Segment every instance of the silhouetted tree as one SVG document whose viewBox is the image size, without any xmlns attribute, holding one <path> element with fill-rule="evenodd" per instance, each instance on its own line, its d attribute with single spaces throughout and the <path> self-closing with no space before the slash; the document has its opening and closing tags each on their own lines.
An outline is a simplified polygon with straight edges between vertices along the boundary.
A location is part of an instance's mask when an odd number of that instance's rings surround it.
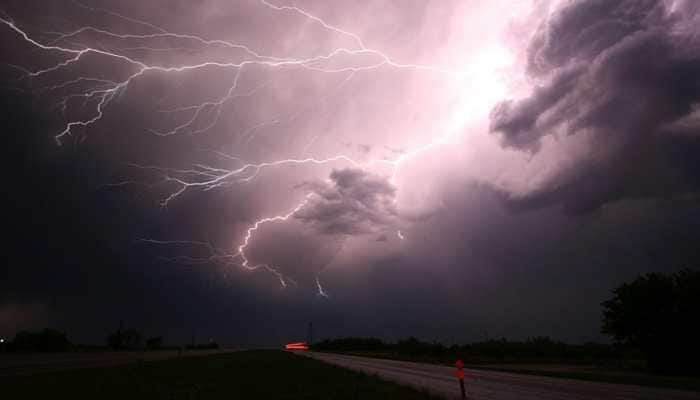
<svg viewBox="0 0 700 400">
<path fill-rule="evenodd" d="M 22 331 L 17 333 L 9 348 L 13 351 L 42 352 L 59 352 L 71 350 L 71 343 L 67 338 L 65 333 L 50 329 L 45 329 L 39 332 L 32 332 Z"/>
<path fill-rule="evenodd" d="M 187 349 L 199 350 L 206 349 L 217 349 L 219 348 L 219 344 L 211 338 L 210 341 L 206 343 L 203 343 L 192 345 L 191 344 L 186 346 Z"/>
<path fill-rule="evenodd" d="M 163 338 L 159 336 L 160 337 L 152 337 L 147 339 L 146 342 L 146 347 L 150 350 L 157 350 L 161 348 L 162 346 Z"/>
<path fill-rule="evenodd" d="M 431 346 L 428 342 L 423 342 L 414 337 L 410 337 L 403 340 L 398 341 L 396 347 L 399 352 L 413 356 L 424 354 L 431 354 Z"/>
<path fill-rule="evenodd" d="M 604 308 L 603 317 L 602 332 L 613 336 L 616 341 L 638 347 L 646 354 L 649 367 L 658 372 L 680 374 L 700 374 L 698 363 L 700 356 L 700 325 L 696 320 L 700 312 L 700 271 L 684 270 L 672 275 L 654 273 L 643 275 L 630 283 L 626 283 L 613 290 L 613 298 L 602 303 Z"/>
<path fill-rule="evenodd" d="M 119 329 L 108 336 L 107 340 L 108 346 L 114 349 L 121 350 L 130 350 L 137 349 L 141 347 L 142 336 L 138 331 L 131 329 L 127 330 L 123 330 Z"/>
<path fill-rule="evenodd" d="M 326 339 L 320 342 L 312 344 L 313 350 L 326 351 L 377 351 L 389 349 L 389 345 L 385 343 L 380 339 L 376 338 L 348 337 L 349 338 L 330 339 Z"/>
</svg>

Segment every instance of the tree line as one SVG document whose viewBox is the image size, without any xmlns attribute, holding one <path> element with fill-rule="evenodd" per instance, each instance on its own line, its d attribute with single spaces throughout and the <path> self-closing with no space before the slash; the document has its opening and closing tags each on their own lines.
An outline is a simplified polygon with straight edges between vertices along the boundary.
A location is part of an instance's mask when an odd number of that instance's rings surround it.
<svg viewBox="0 0 700 400">
<path fill-rule="evenodd" d="M 66 333 L 52 329 L 45 329 L 38 331 L 21 331 L 16 334 L 14 339 L 0 346 L 0 351 L 13 352 L 66 352 L 80 350 L 102 350 L 106 349 L 119 351 L 181 349 L 181 346 L 165 346 L 163 336 L 144 337 L 137 329 L 124 329 L 120 328 L 106 336 L 106 346 L 84 346 L 72 344 Z M 189 344 L 182 347 L 188 349 L 215 349 L 220 347 L 217 342 L 211 340 L 207 343 Z"/>
<path fill-rule="evenodd" d="M 437 342 L 424 342 L 412 337 L 392 343 L 376 338 L 346 338 L 326 340 L 313 344 L 311 348 L 322 351 L 359 352 L 383 353 L 400 358 L 450 363 L 459 358 L 475 363 L 547 361 L 616 363 L 626 360 L 641 359 L 646 362 L 647 369 L 653 372 L 677 375 L 700 375 L 700 324 L 697 320 L 700 315 L 700 271 L 684 270 L 673 274 L 650 273 L 641 276 L 612 290 L 612 297 L 603 303 L 601 332 L 611 337 L 612 344 L 590 343 L 573 345 L 543 337 L 531 338 L 523 341 L 489 340 L 468 344 L 446 346 Z"/>
<path fill-rule="evenodd" d="M 466 344 L 445 345 L 436 341 L 428 342 L 411 337 L 393 342 L 387 342 L 377 338 L 350 337 L 338 339 L 329 339 L 313 344 L 313 350 L 324 351 L 334 351 L 358 353 L 368 352 L 373 353 L 383 353 L 401 358 L 439 362 L 450 363 L 459 358 L 472 363 L 483 363 L 524 362 L 536 360 L 540 362 L 557 362 L 565 360 L 571 362 L 585 362 L 620 359 L 634 357 L 634 352 L 622 346 L 597 343 L 587 343 L 579 345 L 574 345 L 552 339 L 548 337 L 535 337 L 520 341 L 514 341 L 504 338 L 488 340 Z"/>
<path fill-rule="evenodd" d="M 391 353 L 395 356 L 413 359 L 447 362 L 460 358 L 474 362 L 516 362 L 520 360 L 561 360 L 577 362 L 604 361 L 644 358 L 650 371 L 671 374 L 700 375 L 700 324 L 696 320 L 700 314 L 700 271 L 685 270 L 672 274 L 649 273 L 641 276 L 612 290 L 612 297 L 603 303 L 602 324 L 601 331 L 613 338 L 610 344 L 591 343 L 572 345 L 545 337 L 535 337 L 523 341 L 489 340 L 469 344 L 448 346 L 435 342 L 425 342 L 412 337 L 392 343 L 376 338 L 348 338 L 325 340 L 312 345 L 313 349 L 323 351 L 366 352 Z M 68 351 L 75 348 L 65 333 L 50 328 L 35 332 L 20 331 L 12 341 L 0 344 L 0 351 L 29 352 L 53 352 Z M 120 328 L 107 337 L 107 346 L 113 350 L 163 349 L 163 338 L 159 336 L 144 338 L 138 331 L 131 329 L 124 330 Z M 211 341 L 203 344 L 189 344 L 188 348 L 218 348 L 218 343 Z"/>
</svg>

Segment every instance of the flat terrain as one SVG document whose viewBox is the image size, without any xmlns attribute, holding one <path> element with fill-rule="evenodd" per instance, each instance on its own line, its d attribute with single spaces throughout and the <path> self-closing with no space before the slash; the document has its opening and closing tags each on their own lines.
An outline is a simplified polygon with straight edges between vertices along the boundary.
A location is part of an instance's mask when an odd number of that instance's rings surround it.
<svg viewBox="0 0 700 400">
<path fill-rule="evenodd" d="M 514 357 L 505 358 L 468 357 L 464 359 L 467 368 L 522 374 L 589 381 L 685 390 L 700 392 L 700 377 L 671 376 L 656 374 L 645 371 L 645 362 L 641 360 L 610 360 L 573 363 L 569 360 L 545 359 L 526 359 Z M 353 351 L 335 353 L 362 357 L 394 360 L 448 366 L 452 366 L 455 359 L 438 358 L 421 356 L 413 357 L 406 354 L 378 351 Z"/>
<path fill-rule="evenodd" d="M 231 353 L 153 361 L 132 361 L 125 365 L 109 367 L 66 370 L 0 377 L 3 399 L 50 399 L 55 398 L 86 399 L 329 399 L 435 399 L 435 397 L 409 387 L 405 387 L 357 372 L 280 351 L 242 351 Z"/>
<path fill-rule="evenodd" d="M 689 390 L 700 392 L 700 379 L 691 377 L 667 376 L 631 370 L 626 370 L 590 365 L 546 364 L 486 364 L 470 367 L 477 369 L 543 376 L 601 382 L 636 385 L 643 386 Z"/>
<path fill-rule="evenodd" d="M 216 350 L 192 350 L 180 351 L 174 350 L 152 351 L 104 352 L 47 353 L 21 354 L 0 354 L 0 377 L 28 375 L 44 372 L 63 370 L 114 366 L 123 365 L 137 362 L 162 360 L 182 357 L 203 356 L 216 354 L 229 353 L 235 351 L 226 349 Z"/>
<path fill-rule="evenodd" d="M 490 371 L 468 369 L 466 381 L 468 398 L 482 400 L 603 400 L 607 399 L 624 400 L 700 400 L 700 393 L 696 392 L 668 389 L 564 379 Z M 438 365 L 325 353 L 310 352 L 304 354 L 309 357 L 355 370 L 377 375 L 382 378 L 403 384 L 424 388 L 451 398 L 459 397 L 459 384 L 454 376 L 455 368 L 446 366 Z"/>
</svg>

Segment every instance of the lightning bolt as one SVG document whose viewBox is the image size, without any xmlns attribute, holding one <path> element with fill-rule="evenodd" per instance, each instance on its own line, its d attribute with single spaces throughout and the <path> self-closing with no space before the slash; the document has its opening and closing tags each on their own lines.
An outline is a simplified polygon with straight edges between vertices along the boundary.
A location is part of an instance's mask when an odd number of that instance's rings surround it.
<svg viewBox="0 0 700 400">
<path fill-rule="evenodd" d="M 338 27 L 299 7 L 274 4 L 266 0 L 260 0 L 260 5 L 273 12 L 293 14 L 319 25 L 328 32 L 348 39 L 353 43 L 353 47 L 337 47 L 326 53 L 303 58 L 289 58 L 263 54 L 244 44 L 169 31 L 159 26 L 105 9 L 90 7 L 74 1 L 77 6 L 95 12 L 103 13 L 152 31 L 144 34 L 120 34 L 95 26 L 84 26 L 68 32 L 49 32 L 50 42 L 36 39 L 11 19 L 0 16 L 0 22 L 21 38 L 27 44 L 45 52 L 57 55 L 60 61 L 45 67 L 31 70 L 20 66 L 13 66 L 30 79 L 45 77 L 78 64 L 89 55 L 104 57 L 127 67 L 129 74 L 121 79 L 107 79 L 89 76 L 82 76 L 37 89 L 41 93 L 73 89 L 55 105 L 65 113 L 74 99 L 82 100 L 84 104 L 94 104 L 91 117 L 68 120 L 63 129 L 53 136 L 59 146 L 78 128 L 88 128 L 99 123 L 114 100 L 126 91 L 135 80 L 144 78 L 148 73 L 163 74 L 174 74 L 210 68 L 231 69 L 235 71 L 232 81 L 222 96 L 197 104 L 159 111 L 163 113 L 188 115 L 185 121 L 167 130 L 149 130 L 152 134 L 163 137 L 185 134 L 202 134 L 217 126 L 224 105 L 237 99 L 253 96 L 266 85 L 260 85 L 247 92 L 239 93 L 239 83 L 244 71 L 252 67 L 275 69 L 299 68 L 320 73 L 348 73 L 341 85 L 345 84 L 358 72 L 386 67 L 440 74 L 452 79 L 460 79 L 464 74 L 435 66 L 397 62 L 380 50 L 368 47 L 358 35 Z M 252 181 L 262 170 L 292 165 L 329 165 L 341 163 L 364 169 L 379 165 L 389 166 L 391 171 L 390 180 L 394 184 L 401 165 L 417 155 L 449 141 L 456 132 L 448 131 L 428 142 L 392 158 L 382 158 L 360 161 L 344 154 L 323 158 L 309 157 L 272 160 L 258 163 L 246 162 L 239 157 L 211 150 L 205 150 L 237 165 L 233 168 L 226 168 L 200 163 L 185 169 L 171 168 L 130 163 L 130 167 L 156 174 L 158 181 L 150 183 L 129 180 L 113 183 L 107 186 L 144 185 L 148 186 L 173 185 L 177 188 L 160 201 L 164 208 L 190 189 L 209 190 Z M 252 223 L 233 252 L 200 241 L 163 241 L 151 239 L 142 239 L 146 244 L 202 247 L 208 255 L 204 257 L 177 256 L 168 260 L 192 263 L 217 263 L 227 266 L 237 266 L 247 270 L 266 270 L 277 277 L 282 287 L 295 284 L 294 280 L 283 275 L 279 268 L 271 265 L 252 263 L 245 252 L 262 225 L 286 222 L 308 204 L 314 194 L 310 193 L 300 202 L 284 213 L 260 218 Z M 225 49 L 236 55 L 236 59 L 224 62 L 215 60 L 189 64 L 163 65 L 150 63 L 131 54 L 141 51 L 154 52 L 175 52 L 192 46 Z M 118 42 L 135 41 L 142 44 L 128 47 L 89 46 L 81 43 L 84 36 L 96 36 Z M 259 128 L 280 123 L 281 117 L 258 122 L 239 135 L 250 143 Z M 332 62 L 362 55 L 365 64 L 334 67 Z M 148 46 L 148 42 L 154 40 L 178 41 L 179 46 L 165 47 Z M 315 281 L 318 295 L 328 299 L 328 295 L 317 276 Z M 405 235 L 397 230 L 397 236 L 403 240 Z"/>
<path fill-rule="evenodd" d="M 329 296 L 327 292 L 325 290 L 320 281 L 320 278 L 317 276 L 315 280 L 315 281 L 317 288 L 318 295 L 323 297 L 325 298 L 329 298 Z"/>
</svg>

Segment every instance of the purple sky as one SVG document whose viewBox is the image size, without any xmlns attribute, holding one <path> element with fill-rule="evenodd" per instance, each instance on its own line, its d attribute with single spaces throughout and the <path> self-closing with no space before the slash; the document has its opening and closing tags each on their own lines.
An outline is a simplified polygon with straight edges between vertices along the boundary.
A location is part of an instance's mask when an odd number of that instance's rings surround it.
<svg viewBox="0 0 700 400">
<path fill-rule="evenodd" d="M 270 345 L 303 338 L 307 321 L 314 321 L 320 336 L 364 335 L 390 339 L 411 335 L 450 342 L 503 336 L 513 338 L 541 335 L 572 341 L 599 340 L 600 303 L 614 286 L 647 271 L 673 271 L 698 265 L 696 243 L 700 228 L 700 8 L 693 0 L 460 1 L 456 0 L 290 1 L 23 1 L 5 1 L 0 8 L 0 76 L 9 166 L 6 186 L 11 237 L 0 297 L 0 336 L 47 325 L 66 330 L 78 341 L 99 342 L 119 321 L 175 342 L 197 333 L 242 345 Z"/>
</svg>

